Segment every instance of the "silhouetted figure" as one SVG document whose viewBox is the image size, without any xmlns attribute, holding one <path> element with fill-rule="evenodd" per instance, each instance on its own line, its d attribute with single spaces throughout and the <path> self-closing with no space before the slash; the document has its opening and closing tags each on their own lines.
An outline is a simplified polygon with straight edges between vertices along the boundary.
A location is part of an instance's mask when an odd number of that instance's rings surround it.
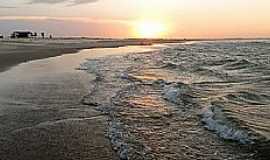
<svg viewBox="0 0 270 160">
<path fill-rule="evenodd" d="M 49 38 L 52 39 L 52 35 L 50 34 Z"/>
<path fill-rule="evenodd" d="M 41 36 L 44 40 L 45 36 L 45 33 L 43 32 L 42 31 Z"/>
<path fill-rule="evenodd" d="M 36 38 L 37 37 L 37 33 L 35 31 L 32 35 L 33 38 Z"/>
</svg>

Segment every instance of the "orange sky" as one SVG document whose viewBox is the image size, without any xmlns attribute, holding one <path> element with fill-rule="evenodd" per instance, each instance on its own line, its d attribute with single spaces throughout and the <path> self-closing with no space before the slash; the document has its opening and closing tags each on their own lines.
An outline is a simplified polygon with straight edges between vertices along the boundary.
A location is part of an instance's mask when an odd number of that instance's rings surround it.
<svg viewBox="0 0 270 160">
<path fill-rule="evenodd" d="M 0 32 L 10 32 L 11 29 L 20 29 L 43 30 L 51 33 L 68 36 L 72 36 L 76 35 L 81 36 L 118 37 L 140 37 L 141 31 L 148 32 L 147 29 L 150 26 L 155 30 L 162 30 L 163 33 L 156 34 L 155 37 L 184 38 L 218 38 L 241 37 L 270 37 L 270 0 L 165 0 L 99 0 L 95 1 L 87 0 L 31 0 L 11 0 L 0 4 Z M 140 31 L 138 31 L 138 26 L 148 26 Z M 151 24 L 149 25 L 142 25 L 138 23 Z"/>
</svg>

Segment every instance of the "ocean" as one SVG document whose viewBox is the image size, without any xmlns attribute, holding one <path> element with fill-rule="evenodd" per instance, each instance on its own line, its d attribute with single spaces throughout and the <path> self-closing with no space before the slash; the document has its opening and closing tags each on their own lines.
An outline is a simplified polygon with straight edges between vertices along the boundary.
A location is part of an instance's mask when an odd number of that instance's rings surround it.
<svg viewBox="0 0 270 160">
<path fill-rule="evenodd" d="M 270 50 L 270 41 L 224 41 L 222 42 L 206 42 L 180 45 L 164 52 L 170 52 L 169 61 L 170 62 L 180 68 L 182 72 L 191 77 L 186 83 L 191 87 L 195 97 L 201 105 L 206 107 L 202 116 L 207 128 L 215 131 L 224 138 L 237 140 L 242 143 L 254 143 L 259 139 L 270 140 Z"/>
<path fill-rule="evenodd" d="M 139 159 L 143 157 L 143 159 L 169 159 L 173 158 L 180 159 L 269 159 L 270 116 L 270 40 L 242 40 L 240 41 L 207 41 L 191 42 L 165 45 L 157 51 L 129 54 L 125 56 L 107 57 L 103 59 L 90 60 L 83 64 L 83 68 L 96 75 L 95 87 L 85 99 L 86 104 L 95 105 L 97 109 L 109 115 L 109 136 L 114 147 L 123 158 Z"/>
</svg>

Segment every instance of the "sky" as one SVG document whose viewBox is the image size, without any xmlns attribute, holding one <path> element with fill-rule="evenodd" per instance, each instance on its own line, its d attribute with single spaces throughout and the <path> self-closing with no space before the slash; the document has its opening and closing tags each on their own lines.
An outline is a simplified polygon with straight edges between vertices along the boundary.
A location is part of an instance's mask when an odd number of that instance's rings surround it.
<svg viewBox="0 0 270 160">
<path fill-rule="evenodd" d="M 6 35 L 15 30 L 29 30 L 39 32 L 44 32 L 58 36 L 79 36 L 124 38 L 128 37 L 167 38 L 243 38 L 270 37 L 270 0 L 7 0 L 1 0 L 0 7 L 0 32 Z"/>
</svg>

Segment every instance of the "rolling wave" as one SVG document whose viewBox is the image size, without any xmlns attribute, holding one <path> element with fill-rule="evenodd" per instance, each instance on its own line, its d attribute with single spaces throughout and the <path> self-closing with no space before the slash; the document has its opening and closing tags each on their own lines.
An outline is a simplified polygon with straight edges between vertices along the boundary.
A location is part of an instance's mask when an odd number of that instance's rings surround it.
<svg viewBox="0 0 270 160">
<path fill-rule="evenodd" d="M 214 131 L 223 138 L 237 141 L 244 144 L 257 144 L 261 143 L 269 145 L 270 135 L 270 73 L 270 41 L 221 41 L 219 42 L 203 42 L 188 44 L 182 44 L 175 48 L 170 48 L 165 51 L 165 60 L 167 65 L 163 66 L 174 70 L 178 69 L 178 72 L 188 72 L 191 77 L 197 77 L 189 82 L 189 85 L 199 103 L 204 108 L 200 114 L 202 117 L 202 121 L 208 129 Z"/>
</svg>

